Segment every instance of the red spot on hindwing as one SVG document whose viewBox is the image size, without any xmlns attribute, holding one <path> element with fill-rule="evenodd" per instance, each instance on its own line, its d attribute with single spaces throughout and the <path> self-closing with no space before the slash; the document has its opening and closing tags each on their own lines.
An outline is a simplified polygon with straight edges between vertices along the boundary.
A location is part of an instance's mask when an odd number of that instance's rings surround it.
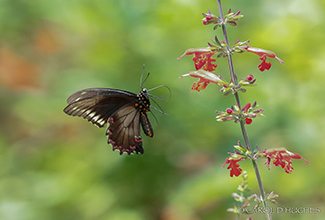
<svg viewBox="0 0 325 220">
<path fill-rule="evenodd" d="M 136 137 L 135 138 L 135 142 L 140 143 L 138 142 L 142 142 L 141 136 L 140 138 Z"/>
<path fill-rule="evenodd" d="M 113 144 L 116 144 L 114 143 L 116 142 L 111 139 L 109 139 L 109 142 Z"/>
</svg>

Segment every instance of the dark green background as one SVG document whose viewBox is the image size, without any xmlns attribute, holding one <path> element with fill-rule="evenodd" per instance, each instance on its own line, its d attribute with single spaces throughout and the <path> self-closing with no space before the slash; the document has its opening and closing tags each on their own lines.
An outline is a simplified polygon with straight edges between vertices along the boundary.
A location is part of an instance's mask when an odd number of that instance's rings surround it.
<svg viewBox="0 0 325 220">
<path fill-rule="evenodd" d="M 225 211 L 236 204 L 231 196 L 242 178 L 230 178 L 229 171 L 221 168 L 233 145 L 242 140 L 239 125 L 231 122 L 217 124 L 215 110 L 224 110 L 235 102 L 233 96 L 223 97 L 216 85 L 209 85 L 205 91 L 190 93 L 194 78 L 178 78 L 194 68 L 190 55 L 178 61 L 178 57 L 188 48 L 205 47 L 219 32 L 212 31 L 212 26 L 203 27 L 201 13 L 209 10 L 218 15 L 216 1 L 208 0 L 81 0 L 77 1 L 57 0 L 2 0 L 0 7 L 0 219 L 7 220 L 63 219 L 120 220 L 197 220 L 236 219 L 234 214 Z M 228 27 L 230 41 L 251 39 L 250 45 L 275 51 L 280 58 L 286 62 L 282 66 L 275 58 L 269 71 L 259 72 L 257 67 L 260 62 L 256 55 L 247 53 L 234 55 L 235 71 L 240 79 L 252 73 L 257 79 L 258 87 L 253 87 L 240 96 L 243 103 L 258 101 L 267 117 L 255 119 L 247 128 L 251 144 L 260 148 L 284 147 L 303 156 L 310 164 L 300 160 L 293 160 L 294 173 L 287 174 L 277 166 L 268 171 L 263 160 L 258 161 L 266 193 L 273 191 L 279 195 L 278 204 L 271 207 L 316 208 L 322 209 L 320 214 L 274 214 L 273 219 L 324 219 L 324 179 L 325 143 L 324 132 L 325 28 L 324 16 L 325 4 L 324 0 L 278 0 L 274 1 L 248 0 L 231 0 L 223 3 L 225 13 L 230 7 L 234 11 L 241 10 L 245 17 L 240 20 L 238 27 Z M 162 84 L 170 86 L 172 97 L 168 104 L 160 103 L 169 118 L 153 110 L 159 124 L 150 116 L 155 133 L 154 139 L 143 136 L 145 155 L 121 156 L 106 144 L 105 129 L 99 129 L 82 119 L 69 117 L 63 113 L 67 97 L 74 92 L 82 89 L 94 87 L 119 88 L 137 93 L 140 89 L 139 82 L 143 63 L 151 74 L 145 85 L 148 89 Z M 251 164 L 247 161 L 240 164 L 249 174 L 249 186 L 253 193 L 259 193 Z M 216 73 L 229 80 L 226 58 L 219 58 Z M 166 88 L 156 89 L 152 94 L 168 98 L 169 94 Z M 265 215 L 255 214 L 252 219 L 265 219 Z"/>
</svg>

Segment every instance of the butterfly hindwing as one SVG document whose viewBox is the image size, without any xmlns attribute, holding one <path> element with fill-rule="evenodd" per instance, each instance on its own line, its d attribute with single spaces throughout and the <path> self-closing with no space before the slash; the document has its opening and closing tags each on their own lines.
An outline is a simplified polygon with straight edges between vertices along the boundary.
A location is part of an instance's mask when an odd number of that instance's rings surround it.
<svg viewBox="0 0 325 220">
<path fill-rule="evenodd" d="M 124 106 L 112 116 L 109 120 L 109 125 L 106 134 L 108 137 L 108 143 L 112 145 L 114 150 L 119 149 L 121 155 L 124 152 L 128 153 L 129 155 L 134 152 L 143 154 L 144 151 L 142 147 L 142 138 L 140 132 L 140 116 L 141 112 L 134 106 Z"/>
</svg>

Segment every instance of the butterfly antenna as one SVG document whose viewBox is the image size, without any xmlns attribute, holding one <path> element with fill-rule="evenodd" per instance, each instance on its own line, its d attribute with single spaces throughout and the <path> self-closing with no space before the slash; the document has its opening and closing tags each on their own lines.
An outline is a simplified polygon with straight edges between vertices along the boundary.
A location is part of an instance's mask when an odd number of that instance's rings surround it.
<svg viewBox="0 0 325 220">
<path fill-rule="evenodd" d="M 155 119 L 157 123 L 158 125 L 159 123 L 156 117 L 153 113 L 152 111 L 151 113 Z M 152 106 L 151 105 L 151 107 L 152 107 Z"/>
<path fill-rule="evenodd" d="M 169 116 L 169 115 L 165 113 L 161 107 L 154 99 L 149 99 L 152 101 L 159 107 L 157 109 L 155 106 L 151 105 L 149 106 L 161 113 L 167 116 Z"/>
<path fill-rule="evenodd" d="M 154 97 L 153 98 L 157 99 L 166 103 L 169 103 L 167 101 L 160 97 L 152 95 L 153 94 L 146 94 L 150 97 Z M 155 100 L 151 99 L 152 100 L 154 101 Z"/>
<path fill-rule="evenodd" d="M 161 109 L 156 108 L 156 107 L 151 105 L 150 108 L 152 108 L 159 112 L 160 113 L 161 113 L 167 116 L 171 116 L 169 115 L 161 110 Z"/>
<path fill-rule="evenodd" d="M 166 103 L 170 101 L 171 97 L 171 90 L 168 86 L 164 85 L 160 85 L 158 86 L 157 86 L 148 90 L 148 92 L 159 88 L 164 87 L 168 89 L 170 94 L 168 100 L 169 101 L 166 101 L 159 97 L 148 94 L 151 96 L 158 99 L 159 100 L 166 102 Z"/>
<path fill-rule="evenodd" d="M 143 77 L 145 68 L 145 65 L 143 65 L 143 69 L 140 79 L 140 85 L 141 89 L 143 89 L 143 85 L 148 78 L 150 74 L 149 72 L 143 81 Z"/>
</svg>

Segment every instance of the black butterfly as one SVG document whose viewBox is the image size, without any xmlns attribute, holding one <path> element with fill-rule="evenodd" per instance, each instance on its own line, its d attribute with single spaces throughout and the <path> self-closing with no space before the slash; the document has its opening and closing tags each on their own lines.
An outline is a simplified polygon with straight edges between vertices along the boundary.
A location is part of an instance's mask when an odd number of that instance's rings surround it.
<svg viewBox="0 0 325 220">
<path fill-rule="evenodd" d="M 147 115 L 151 106 L 160 112 L 165 113 L 158 109 L 150 105 L 149 96 L 155 97 L 160 100 L 165 101 L 148 93 L 148 90 L 144 88 L 137 94 L 130 92 L 116 89 L 102 88 L 94 88 L 79 91 L 73 94 L 67 99 L 68 105 L 64 110 L 65 113 L 69 115 L 82 117 L 97 126 L 102 128 L 107 122 L 109 125 L 105 134 L 108 136 L 108 144 L 112 145 L 114 150 L 118 149 L 120 152 L 120 156 L 124 151 L 129 155 L 134 152 L 143 154 L 142 139 L 140 132 L 140 123 L 145 134 L 150 137 L 154 135 L 153 130 Z M 149 90 L 149 91 L 163 86 L 169 88 L 166 86 L 162 85 Z"/>
</svg>

